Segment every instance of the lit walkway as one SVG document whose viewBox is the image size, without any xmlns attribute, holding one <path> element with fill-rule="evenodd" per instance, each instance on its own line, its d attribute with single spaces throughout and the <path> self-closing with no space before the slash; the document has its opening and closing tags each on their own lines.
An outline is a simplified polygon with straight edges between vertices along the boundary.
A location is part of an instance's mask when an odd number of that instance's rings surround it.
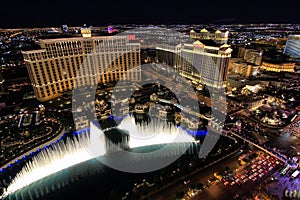
<svg viewBox="0 0 300 200">
<path fill-rule="evenodd" d="M 23 159 L 24 156 L 28 156 L 31 152 L 35 152 L 44 147 L 45 146 L 51 145 L 50 144 L 55 142 L 65 133 L 65 129 L 63 128 L 60 134 L 59 134 L 54 138 L 42 144 L 40 144 L 40 145 L 33 148 L 12 160 L 8 163 L 0 167 L 0 169 L 2 169 L 6 168 L 10 165 L 14 164 L 17 160 L 19 160 Z"/>
</svg>

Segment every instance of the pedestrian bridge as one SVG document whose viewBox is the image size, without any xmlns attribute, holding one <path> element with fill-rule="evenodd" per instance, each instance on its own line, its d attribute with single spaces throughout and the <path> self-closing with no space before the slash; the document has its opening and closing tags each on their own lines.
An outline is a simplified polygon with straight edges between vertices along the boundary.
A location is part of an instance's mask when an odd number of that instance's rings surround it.
<svg viewBox="0 0 300 200">
<path fill-rule="evenodd" d="M 257 144 L 256 144 L 249 140 L 244 138 L 241 136 L 231 131 L 225 131 L 223 130 L 222 134 L 226 135 L 230 134 L 239 138 L 254 146 L 263 151 L 274 157 L 275 157 L 284 163 L 286 163 L 286 160 L 283 158 L 264 148 Z"/>
<path fill-rule="evenodd" d="M 175 106 L 185 112 L 201 118 L 204 119 L 208 120 L 212 120 L 213 118 L 214 117 L 209 117 L 197 112 L 191 110 L 190 108 L 184 107 L 181 105 L 177 103 L 173 103 L 169 100 L 164 99 L 160 98 L 156 99 L 160 102 L 171 104 Z"/>
</svg>

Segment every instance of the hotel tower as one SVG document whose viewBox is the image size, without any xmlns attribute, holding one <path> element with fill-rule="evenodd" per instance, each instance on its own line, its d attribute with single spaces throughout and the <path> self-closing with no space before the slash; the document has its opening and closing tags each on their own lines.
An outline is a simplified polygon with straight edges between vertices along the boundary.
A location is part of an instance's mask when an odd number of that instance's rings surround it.
<svg viewBox="0 0 300 200">
<path fill-rule="evenodd" d="M 163 45 L 156 47 L 157 53 L 157 60 L 170 66 L 178 70 L 181 75 L 196 84 L 206 85 L 207 87 L 217 89 L 221 89 L 226 87 L 227 76 L 229 60 L 230 60 L 232 50 L 228 44 L 222 44 L 206 45 L 200 41 L 198 39 L 192 43 L 181 44 L 174 46 Z"/>
<path fill-rule="evenodd" d="M 140 62 L 140 44 L 134 40 L 130 40 L 129 36 L 98 36 L 94 37 L 80 37 L 70 38 L 48 39 L 42 39 L 38 41 L 42 49 L 22 52 L 26 63 L 27 68 L 35 94 L 38 100 L 43 101 L 47 101 L 60 96 L 65 91 L 71 90 L 75 87 L 81 87 L 97 85 L 99 83 L 104 83 L 116 81 L 123 77 L 123 78 L 137 81 L 141 79 Z"/>
</svg>

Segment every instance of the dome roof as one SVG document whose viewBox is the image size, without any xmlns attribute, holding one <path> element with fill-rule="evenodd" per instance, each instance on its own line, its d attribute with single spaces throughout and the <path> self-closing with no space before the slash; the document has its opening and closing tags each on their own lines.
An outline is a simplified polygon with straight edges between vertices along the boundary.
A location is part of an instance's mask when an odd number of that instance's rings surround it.
<svg viewBox="0 0 300 200">
<path fill-rule="evenodd" d="M 199 46 L 203 48 L 204 48 L 205 45 L 198 40 L 194 42 L 193 45 L 194 46 Z"/>
<path fill-rule="evenodd" d="M 205 28 L 200 31 L 200 32 L 205 33 L 203 32 L 208 32 Z"/>
<path fill-rule="evenodd" d="M 223 33 L 219 30 L 218 30 L 216 31 L 214 32 L 216 33 Z"/>
</svg>

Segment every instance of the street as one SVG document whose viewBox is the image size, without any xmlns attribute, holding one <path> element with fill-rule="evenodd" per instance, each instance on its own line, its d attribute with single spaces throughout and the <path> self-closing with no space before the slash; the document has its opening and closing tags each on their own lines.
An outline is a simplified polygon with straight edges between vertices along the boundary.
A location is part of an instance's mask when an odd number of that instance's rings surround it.
<svg viewBox="0 0 300 200">
<path fill-rule="evenodd" d="M 223 169 L 227 166 L 231 169 L 237 168 L 238 164 L 238 158 L 240 154 L 239 151 L 229 158 L 221 162 L 219 162 L 212 166 L 194 175 L 189 179 L 190 181 L 186 186 L 183 182 L 181 183 L 165 189 L 161 191 L 150 197 L 150 199 L 161 200 L 172 200 L 176 199 L 175 194 L 179 191 L 186 191 L 193 184 L 201 183 L 205 185 L 209 179 L 213 178 L 213 174 L 218 171 L 225 170 Z M 220 183 L 216 183 L 215 185 L 210 186 L 208 192 L 206 192 L 207 188 L 203 191 L 199 197 L 204 199 L 204 196 L 206 199 L 209 194 L 209 199 L 220 199 L 220 195 L 218 194 L 220 191 L 225 192 L 225 195 L 221 195 L 224 196 L 226 195 L 229 196 L 232 194 L 227 192 L 227 190 L 224 190 L 224 186 Z M 218 193 L 213 191 L 215 190 L 219 192 Z"/>
</svg>

